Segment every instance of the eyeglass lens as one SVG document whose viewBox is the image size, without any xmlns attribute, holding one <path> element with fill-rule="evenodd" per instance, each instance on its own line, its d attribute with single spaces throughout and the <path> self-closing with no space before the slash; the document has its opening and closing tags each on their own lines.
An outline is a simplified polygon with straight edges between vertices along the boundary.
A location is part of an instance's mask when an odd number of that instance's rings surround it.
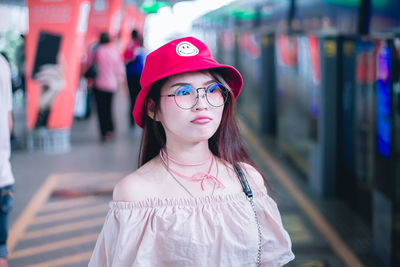
<svg viewBox="0 0 400 267">
<path fill-rule="evenodd" d="M 221 106 L 225 103 L 227 96 L 227 90 L 220 84 L 212 84 L 207 87 L 203 88 L 194 88 L 189 85 L 185 85 L 178 88 L 175 92 L 174 96 L 176 104 L 183 109 L 189 109 L 194 107 L 197 102 L 199 97 L 203 97 L 205 96 L 208 102 L 212 106 L 217 107 Z M 204 89 L 204 94 L 201 96 L 199 90 Z"/>
</svg>

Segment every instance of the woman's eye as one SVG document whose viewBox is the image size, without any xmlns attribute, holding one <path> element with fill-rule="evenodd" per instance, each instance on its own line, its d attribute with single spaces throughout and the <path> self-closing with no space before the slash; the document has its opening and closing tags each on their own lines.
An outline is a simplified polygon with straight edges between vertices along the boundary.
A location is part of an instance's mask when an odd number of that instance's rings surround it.
<svg viewBox="0 0 400 267">
<path fill-rule="evenodd" d="M 183 95 L 187 95 L 190 94 L 190 93 L 193 89 L 193 87 L 189 86 L 184 86 L 180 88 L 179 88 L 176 93 L 175 95 L 179 96 Z"/>
<path fill-rule="evenodd" d="M 212 93 L 216 92 L 216 91 L 219 87 L 221 85 L 217 84 L 213 84 L 215 85 L 210 86 L 207 91 L 208 93 Z"/>
</svg>

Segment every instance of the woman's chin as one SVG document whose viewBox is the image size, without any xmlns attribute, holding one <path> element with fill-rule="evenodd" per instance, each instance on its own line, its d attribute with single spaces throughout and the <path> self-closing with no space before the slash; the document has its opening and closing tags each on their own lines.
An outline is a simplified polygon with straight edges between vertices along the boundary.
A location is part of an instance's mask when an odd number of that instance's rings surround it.
<svg viewBox="0 0 400 267">
<path fill-rule="evenodd" d="M 218 128 L 219 127 L 187 127 L 179 130 L 177 129 L 173 129 L 175 130 L 169 129 L 172 131 L 166 131 L 167 141 L 178 140 L 178 142 L 197 143 L 207 141 L 214 135 Z"/>
<path fill-rule="evenodd" d="M 199 129 L 198 131 L 194 132 L 193 132 L 192 136 L 196 139 L 201 140 L 203 141 L 208 140 L 214 135 L 217 129 L 213 129 L 207 128 L 209 129 Z"/>
<path fill-rule="evenodd" d="M 189 143 L 194 143 L 208 142 L 209 139 L 213 136 L 214 132 L 211 132 L 207 133 L 195 134 L 190 136 L 186 136 L 186 138 L 183 138 Z"/>
</svg>

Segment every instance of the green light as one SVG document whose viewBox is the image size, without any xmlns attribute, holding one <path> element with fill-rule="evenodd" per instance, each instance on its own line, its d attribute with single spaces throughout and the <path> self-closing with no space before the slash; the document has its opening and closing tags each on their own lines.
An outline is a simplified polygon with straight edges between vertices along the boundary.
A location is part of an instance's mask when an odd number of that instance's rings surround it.
<svg viewBox="0 0 400 267">
<path fill-rule="evenodd" d="M 253 9 L 247 9 L 243 8 L 243 9 L 232 8 L 229 12 L 231 14 L 237 19 L 242 20 L 251 20 L 255 18 L 256 14 L 255 10 Z"/>
<path fill-rule="evenodd" d="M 169 7 L 170 5 L 170 4 L 164 1 L 147 1 L 143 3 L 142 4 L 140 7 L 142 11 L 148 14 L 157 13 L 159 9 L 165 7 Z"/>
</svg>

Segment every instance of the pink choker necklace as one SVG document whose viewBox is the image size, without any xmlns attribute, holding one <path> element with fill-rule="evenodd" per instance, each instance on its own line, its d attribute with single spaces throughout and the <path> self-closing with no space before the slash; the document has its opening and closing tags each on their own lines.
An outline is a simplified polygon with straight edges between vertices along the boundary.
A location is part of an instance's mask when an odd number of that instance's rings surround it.
<svg viewBox="0 0 400 267">
<path fill-rule="evenodd" d="M 218 179 L 218 178 L 210 174 L 211 169 L 214 162 L 214 156 L 213 158 L 211 151 L 210 153 L 211 163 L 207 173 L 205 173 L 199 172 L 191 176 L 187 176 L 176 171 L 170 168 L 168 163 L 167 162 L 164 158 L 165 151 L 161 150 L 160 151 L 159 156 L 163 163 L 166 167 L 169 172 L 178 175 L 183 178 L 187 179 L 191 181 L 201 181 L 201 187 L 204 192 L 204 181 L 209 180 L 213 181 L 217 186 L 219 188 L 225 188 L 225 187 Z M 190 164 L 177 163 L 178 162 L 173 161 L 174 162 L 183 166 L 197 166 L 205 163 L 206 161 L 203 163 L 194 165 Z M 172 161 L 169 156 L 168 159 Z M 208 158 L 207 161 L 209 160 Z M 217 168 L 218 170 L 218 165 Z"/>
<path fill-rule="evenodd" d="M 198 163 L 186 164 L 188 163 L 183 163 L 174 159 L 167 155 L 167 153 L 163 150 L 165 149 L 161 149 L 160 151 L 160 155 L 163 157 L 167 156 L 168 160 L 182 166 L 198 166 L 203 165 L 209 161 L 212 157 L 212 155 L 211 150 L 209 156 L 206 160 L 205 160 Z"/>
</svg>

